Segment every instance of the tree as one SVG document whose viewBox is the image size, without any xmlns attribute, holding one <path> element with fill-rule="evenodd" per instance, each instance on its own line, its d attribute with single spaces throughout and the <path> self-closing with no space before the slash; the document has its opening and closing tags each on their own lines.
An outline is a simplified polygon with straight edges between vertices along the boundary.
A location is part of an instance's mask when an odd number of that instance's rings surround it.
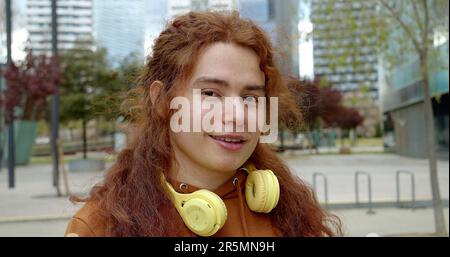
<svg viewBox="0 0 450 257">
<path fill-rule="evenodd" d="M 136 84 L 136 80 L 139 75 L 139 74 L 144 67 L 144 63 L 137 53 L 132 53 L 127 56 L 121 61 L 119 66 L 120 74 L 120 79 L 123 84 L 126 85 L 128 89 L 132 88 L 137 85 Z"/>
<path fill-rule="evenodd" d="M 338 106 L 333 114 L 328 116 L 324 117 L 325 127 L 333 127 L 337 126 L 343 131 L 355 130 L 358 126 L 362 125 L 364 118 L 359 114 L 358 110 L 354 108 L 350 108 L 342 106 Z"/>
<path fill-rule="evenodd" d="M 312 80 L 304 79 L 300 80 L 295 78 L 290 78 L 288 81 L 288 87 L 293 94 L 301 111 L 305 128 L 309 130 L 320 128 L 322 122 L 323 124 L 328 126 L 332 124 L 332 120 L 337 119 L 338 113 L 344 109 L 342 101 L 342 95 L 340 91 L 333 89 L 330 83 L 318 77 L 316 77 Z"/>
<path fill-rule="evenodd" d="M 82 120 L 83 150 L 83 158 L 87 159 L 87 125 L 88 121 L 94 118 L 103 115 L 102 111 L 112 107 L 108 106 L 107 96 L 120 90 L 119 73 L 110 68 L 106 56 L 106 50 L 101 48 L 94 51 L 88 48 L 78 47 L 67 51 L 61 55 L 62 73 L 62 79 L 61 87 L 63 91 L 61 99 L 61 122 L 65 122 L 76 120 Z"/>
<path fill-rule="evenodd" d="M 313 80 L 292 78 L 288 78 L 288 87 L 293 94 L 302 113 L 304 129 L 308 131 L 316 130 L 322 127 L 338 127 L 344 130 L 354 129 L 362 124 L 364 119 L 356 109 L 344 107 L 343 105 L 341 92 L 333 88 L 329 82 L 316 76 Z"/>
<path fill-rule="evenodd" d="M 32 49 L 26 49 L 27 54 L 25 60 L 17 64 L 12 62 L 11 67 L 7 68 L 3 73 L 5 79 L 8 83 L 8 87 L 0 94 L 0 105 L 4 106 L 6 124 L 10 124 L 15 119 L 35 121 L 42 117 L 48 107 L 47 97 L 55 93 L 60 79 L 60 74 L 58 69 L 55 77 L 51 76 L 53 63 L 58 61 L 53 58 L 42 55 L 37 56 L 33 55 Z"/>
<path fill-rule="evenodd" d="M 438 61 L 439 53 L 438 49 L 434 47 L 433 37 L 441 37 L 448 41 L 448 8 L 449 2 L 445 0 L 379 0 L 373 1 L 349 0 L 328 0 L 323 7 L 334 17 L 339 14 L 335 7 L 344 5 L 348 12 L 345 17 L 340 17 L 339 22 L 333 25 L 345 24 L 346 31 L 342 32 L 348 33 L 356 45 L 350 44 L 336 59 L 336 69 L 339 69 L 339 58 L 357 60 L 353 53 L 360 51 L 367 43 L 372 44 L 374 49 L 382 56 L 387 65 L 388 69 L 403 63 L 413 57 L 418 60 L 419 71 L 424 95 L 424 118 L 426 130 L 427 153 L 429 161 L 429 168 L 434 211 L 435 230 L 437 235 L 447 235 L 442 202 L 439 189 L 435 140 L 435 133 L 430 91 L 430 72 L 440 66 Z M 354 14 L 364 9 L 368 3 L 375 3 L 376 11 L 362 19 Z M 315 26 L 331 22 L 326 20 L 314 20 Z M 324 36 L 330 36 L 334 30 L 320 32 Z M 354 63 L 353 67 L 359 67 L 361 63 Z M 358 32 L 366 31 L 362 34 Z M 377 39 L 372 42 L 373 38 Z"/>
<path fill-rule="evenodd" d="M 424 101 L 424 117 L 427 135 L 426 138 L 430 172 L 430 177 L 434 209 L 435 227 L 436 234 L 440 236 L 447 236 L 444 216 L 443 205 L 440 194 L 437 167 L 437 161 L 435 143 L 435 130 L 433 117 L 434 117 L 431 100 L 430 91 L 430 83 L 429 56 L 436 54 L 432 38 L 434 29 L 447 26 L 447 41 L 448 39 L 448 13 L 447 16 L 447 21 L 439 20 L 440 16 L 435 16 L 435 11 L 439 11 L 446 10 L 448 12 L 448 0 L 395 1 L 379 0 L 380 6 L 384 8 L 388 21 L 394 22 L 401 28 L 407 39 L 413 45 L 413 49 L 419 61 L 420 71 L 423 83 Z"/>
<path fill-rule="evenodd" d="M 321 106 L 319 103 L 321 93 L 319 84 L 321 79 L 317 78 L 313 79 L 315 80 L 301 79 L 302 80 L 292 77 L 287 80 L 287 85 L 289 89 L 292 93 L 301 111 L 302 116 L 303 128 L 297 128 L 297 130 L 305 129 L 308 130 L 312 130 L 320 125 L 318 120 Z"/>
</svg>

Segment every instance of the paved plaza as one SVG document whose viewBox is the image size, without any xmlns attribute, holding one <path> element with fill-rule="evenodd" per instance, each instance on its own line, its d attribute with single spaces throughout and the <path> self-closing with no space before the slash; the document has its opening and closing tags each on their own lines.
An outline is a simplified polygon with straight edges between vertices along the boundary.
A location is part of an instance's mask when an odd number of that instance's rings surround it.
<svg viewBox="0 0 450 257">
<path fill-rule="evenodd" d="M 431 195 L 427 160 L 408 158 L 392 154 L 315 155 L 306 156 L 296 153 L 286 152 L 281 155 L 297 175 L 311 185 L 314 172 L 321 172 L 326 176 L 328 184 L 328 202 L 330 210 L 338 215 L 344 223 L 345 236 L 364 236 L 370 233 L 374 233 L 384 236 L 393 236 L 404 235 L 408 236 L 423 235 L 428 235 L 434 230 L 432 210 L 429 206 L 431 202 Z M 56 197 L 56 192 L 52 185 L 50 164 L 36 164 L 16 168 L 16 186 L 13 190 L 7 188 L 7 171 L 4 167 L 0 173 L 0 236 L 61 236 L 64 232 L 68 220 L 80 206 L 75 206 L 65 197 Z M 396 192 L 395 172 L 401 169 L 414 173 L 416 197 L 417 203 L 425 203 L 414 208 L 395 208 Z M 354 176 L 356 171 L 363 171 L 370 174 L 372 183 L 372 196 L 375 214 L 367 214 L 367 205 L 357 209 L 355 205 L 355 181 Z M 85 195 L 94 184 L 102 179 L 104 172 L 83 171 L 85 172 L 69 172 L 69 188 L 72 193 Z M 449 165 L 448 161 L 439 161 L 438 165 L 441 197 L 446 200 L 445 214 L 448 231 Z M 410 176 L 401 175 L 401 200 L 409 203 L 411 196 Z M 361 176 L 359 186 L 361 203 L 368 202 L 367 177 Z M 319 200 L 325 205 L 324 185 L 322 177 L 317 177 L 317 190 Z M 61 182 L 63 194 L 65 189 Z"/>
<path fill-rule="evenodd" d="M 287 153 L 282 155 L 289 165 L 296 173 L 301 178 L 312 185 L 313 183 L 313 173 L 320 172 L 326 176 L 328 183 L 328 197 L 330 203 L 355 203 L 355 172 L 360 171 L 367 172 L 371 176 L 372 197 L 374 202 L 392 201 L 396 201 L 396 171 L 401 170 L 412 172 L 414 174 L 415 186 L 415 196 L 418 201 L 431 199 L 431 193 L 428 164 L 427 159 L 421 159 L 409 158 L 391 154 L 366 154 L 344 155 L 298 155 Z M 449 199 L 449 161 L 438 161 L 438 172 L 440 191 L 443 199 Z M 411 197 L 411 180 L 409 176 L 402 173 L 400 177 L 400 192 L 401 200 L 410 201 Z M 359 175 L 359 182 L 360 202 L 368 201 L 368 192 L 367 177 L 363 175 Z M 324 201 L 324 185 L 322 177 L 317 177 L 317 193 L 320 201 Z"/>
</svg>

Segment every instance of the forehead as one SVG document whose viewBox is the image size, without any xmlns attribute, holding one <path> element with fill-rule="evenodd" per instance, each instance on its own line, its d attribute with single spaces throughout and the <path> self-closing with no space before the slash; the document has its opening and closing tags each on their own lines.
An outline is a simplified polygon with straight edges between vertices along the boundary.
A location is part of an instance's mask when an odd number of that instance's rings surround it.
<svg viewBox="0 0 450 257">
<path fill-rule="evenodd" d="M 231 43 L 220 43 L 215 43 L 205 49 L 198 57 L 198 59 L 193 71 L 190 81 L 194 81 L 198 78 L 203 76 L 212 77 L 227 81 L 229 84 L 237 86 L 248 84 L 261 85 L 265 85 L 265 79 L 264 72 L 260 70 L 260 60 L 256 53 L 251 49 Z"/>
</svg>

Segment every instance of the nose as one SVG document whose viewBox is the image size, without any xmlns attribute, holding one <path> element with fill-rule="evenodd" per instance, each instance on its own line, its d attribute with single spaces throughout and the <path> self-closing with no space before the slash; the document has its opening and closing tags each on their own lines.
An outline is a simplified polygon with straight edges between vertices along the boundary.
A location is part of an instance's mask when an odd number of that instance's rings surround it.
<svg viewBox="0 0 450 257">
<path fill-rule="evenodd" d="M 245 124 L 245 108 L 243 100 L 241 97 L 237 97 L 225 97 L 224 110 L 223 112 L 224 116 L 222 120 L 225 128 L 225 132 L 244 132 Z"/>
</svg>

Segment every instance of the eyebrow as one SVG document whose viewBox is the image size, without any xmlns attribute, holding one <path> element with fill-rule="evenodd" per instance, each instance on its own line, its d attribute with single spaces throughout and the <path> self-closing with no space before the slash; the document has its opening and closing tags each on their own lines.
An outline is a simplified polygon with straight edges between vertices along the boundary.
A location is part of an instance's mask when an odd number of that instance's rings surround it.
<svg viewBox="0 0 450 257">
<path fill-rule="evenodd" d="M 229 87 L 229 83 L 227 81 L 220 79 L 212 77 L 199 77 L 199 78 L 195 80 L 193 84 L 207 83 L 211 83 L 226 87 Z M 265 91 L 265 86 L 263 85 L 255 85 L 249 84 L 244 87 L 245 90 L 254 91 Z"/>
</svg>

